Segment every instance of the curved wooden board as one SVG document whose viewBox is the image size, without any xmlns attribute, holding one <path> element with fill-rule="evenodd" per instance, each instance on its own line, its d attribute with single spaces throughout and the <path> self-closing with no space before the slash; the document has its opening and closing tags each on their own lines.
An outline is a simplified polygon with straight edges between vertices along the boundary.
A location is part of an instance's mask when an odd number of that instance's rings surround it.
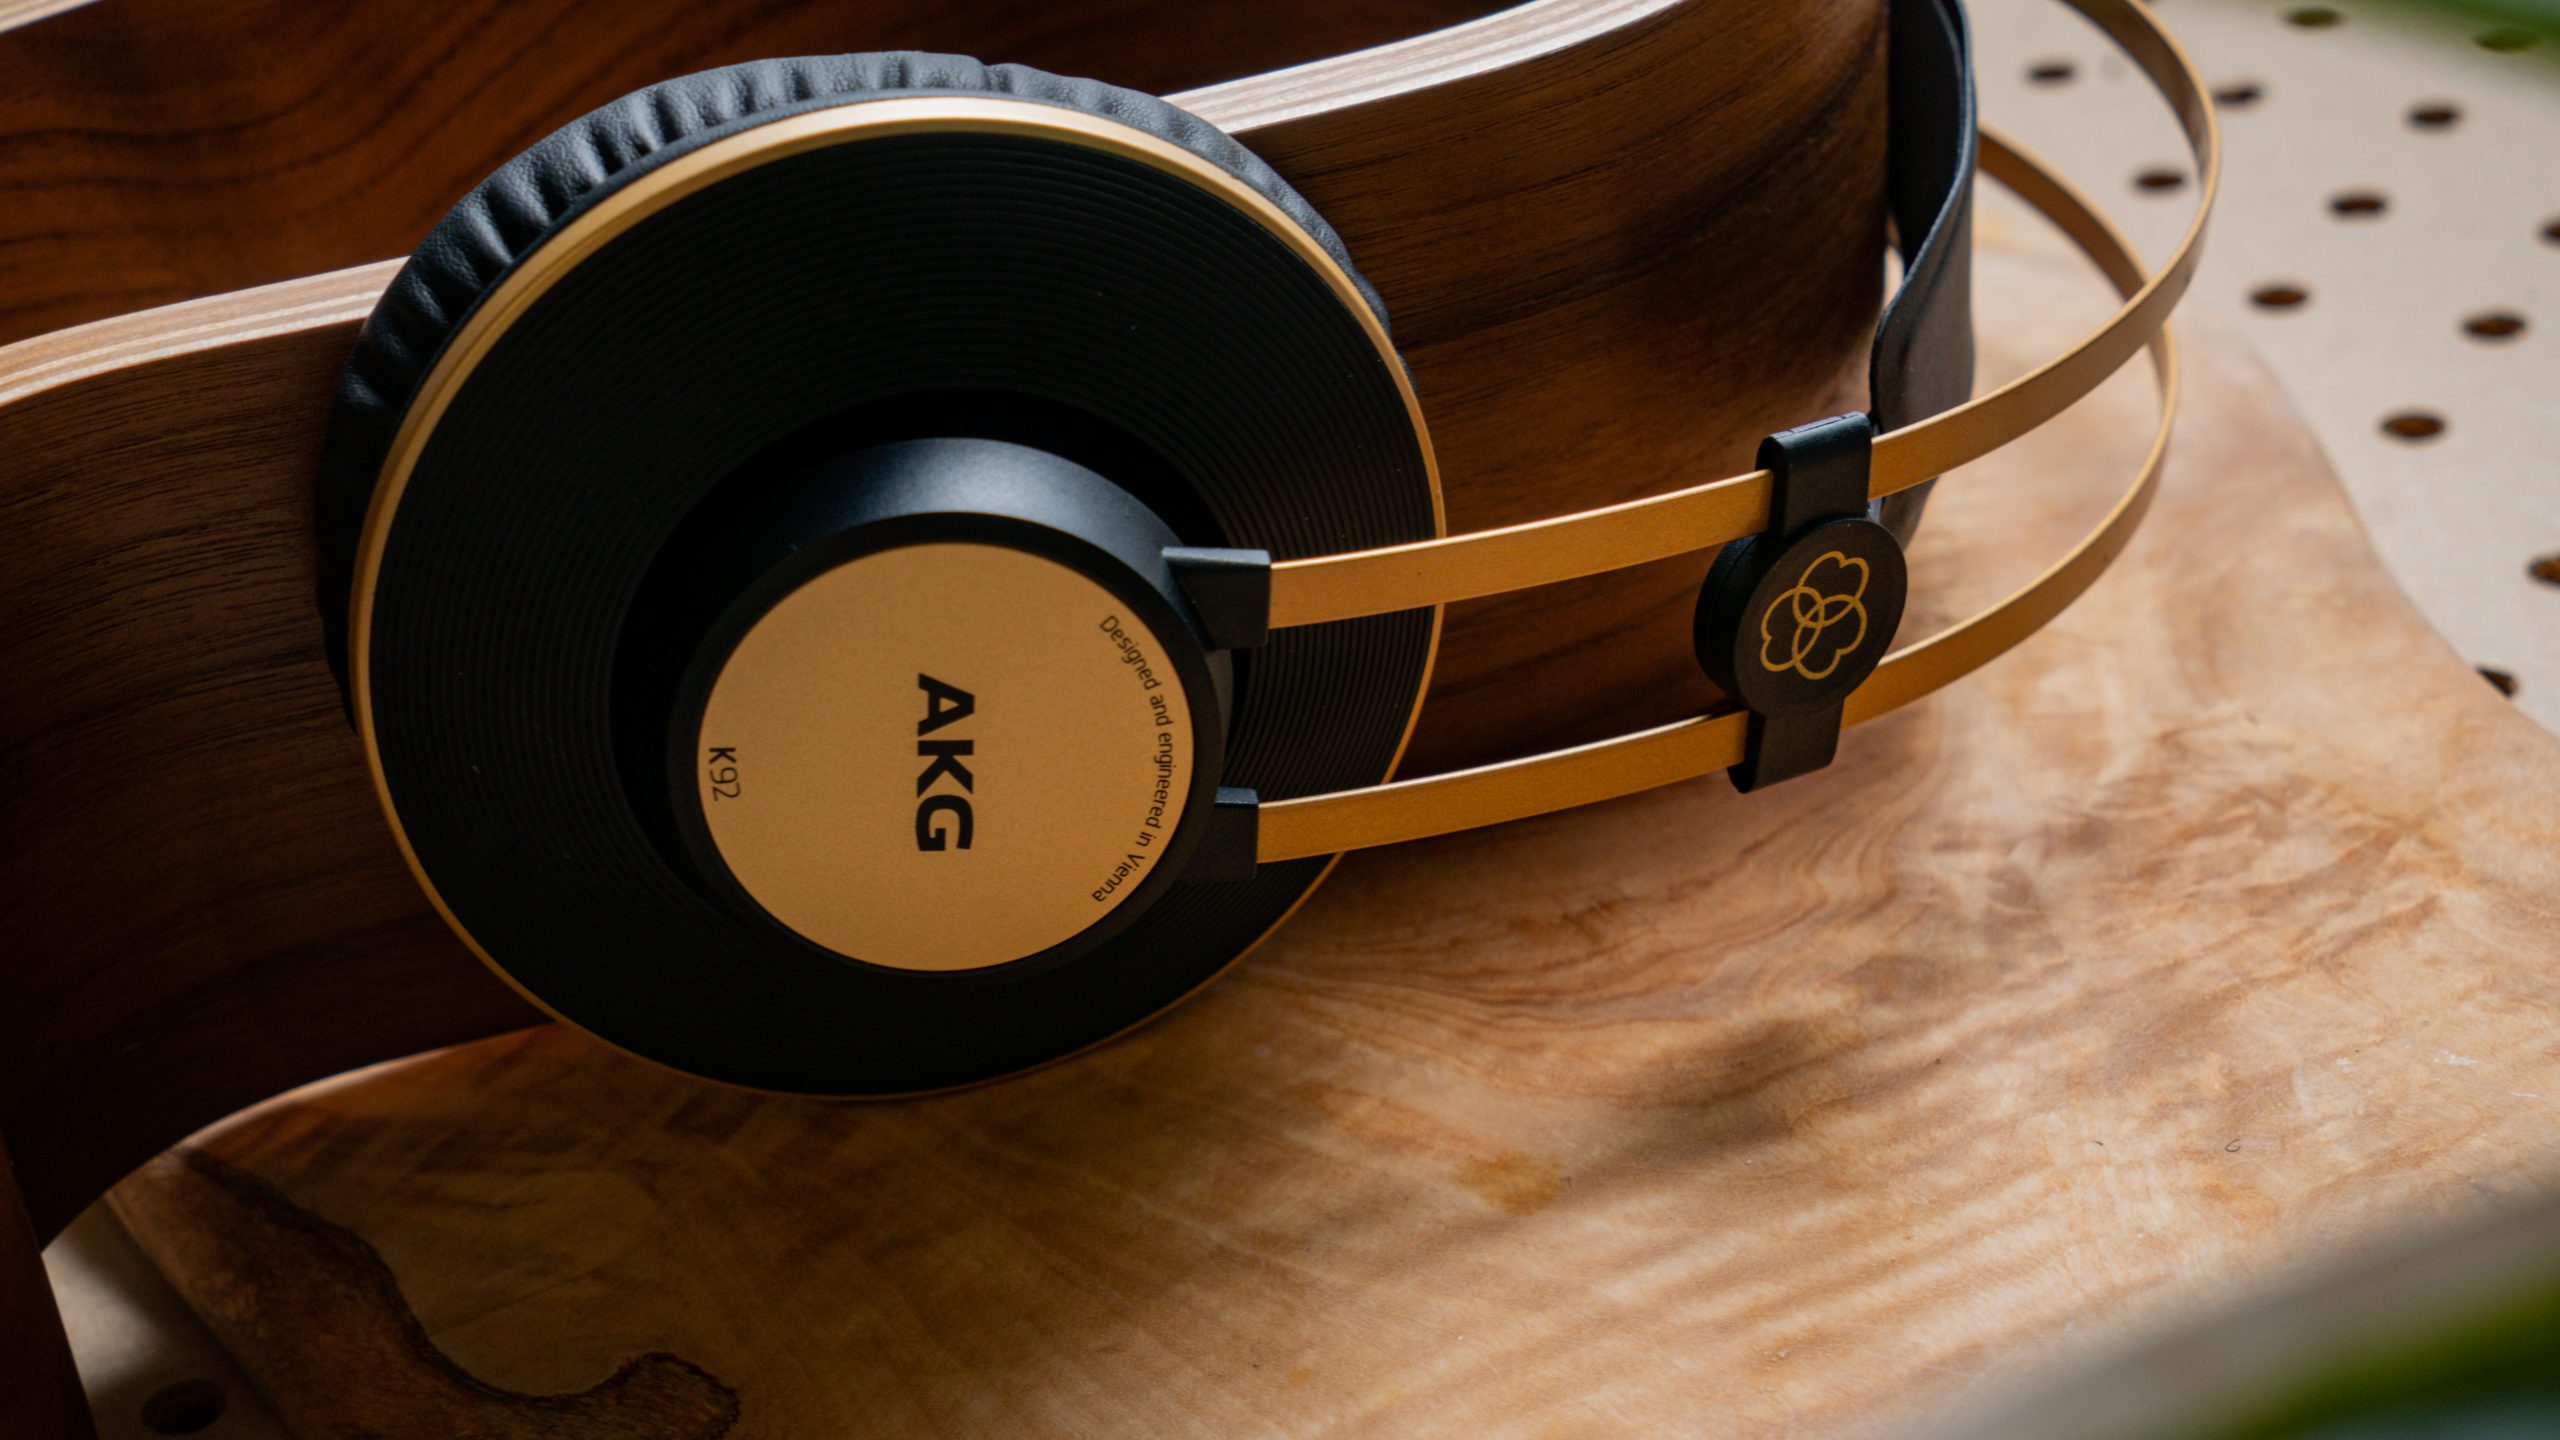
<svg viewBox="0 0 2560 1440">
<path fill-rule="evenodd" d="M 46 1237 L 119 1175 L 194 1126 L 313 1075 L 521 1024 L 531 1017 L 444 934 L 393 857 L 319 653 L 308 545 L 311 474 L 335 369 L 388 269 L 376 264 L 109 320 L 0 347 L 0 670 L 0 741 L 33 758 L 1 814 L 0 1120 L 34 1234 Z M 1884 119 L 1880 0 L 1789 0 L 1747 7 L 1654 0 L 1538 0 L 1449 31 L 1176 97 L 1241 133 L 1325 209 L 1390 299 L 1440 445 L 1453 523 L 1468 527 L 1604 502 L 1741 466 L 1764 430 L 1856 404 L 1877 293 Z M 24 303 L 11 330 L 401 249 L 486 165 L 586 106 L 648 79 L 750 54 L 896 43 L 961 43 L 1138 84 L 1177 84 L 1468 13 L 1456 0 L 1398 0 L 1301 16 L 1228 8 L 1120 0 L 1104 10 L 885 3 L 867 18 L 796 0 L 734 6 L 503 4 L 276 7 L 245 0 L 104 0 L 0 32 L 0 125 L 20 141 L 0 155 L 0 291 Z M 1696 704 L 1684 618 L 1701 560 L 1455 612 L 1413 764 L 1457 763 Z M 0 1333 L 38 1344 L 64 1387 L 45 1299 L 0 1265 Z"/>
<path fill-rule="evenodd" d="M 1204 5 L 1177 0 L 1089 0 L 1071 9 L 1016 0 L 737 0 L 714 6 L 659 0 L 597 5 L 568 0 L 368 0 L 365 4 L 280 6 L 255 0 L 103 0 L 76 7 L 40 2 L 0 8 L 0 179 L 0 343 L 163 304 L 292 279 L 407 253 L 453 200 L 511 155 L 592 107 L 667 77 L 768 56 L 921 48 L 1019 62 L 1164 93 L 1352 52 L 1500 10 L 1500 0 L 1379 0 L 1370 4 Z"/>
<path fill-rule="evenodd" d="M 1849 737 L 1837 768 L 1747 799 L 1717 781 L 1353 859 L 1290 929 L 1195 1004 L 1120 1044 L 1008 1085 L 920 1102 L 843 1107 L 757 1098 L 674 1079 L 553 1028 L 485 1042 L 314 1089 L 229 1122 L 118 1192 L 123 1214 L 208 1316 L 261 1315 L 225 1334 L 287 1420 L 410 1435 L 404 1415 L 473 1415 L 500 1434 L 528 1395 L 585 1395 L 643 1353 L 665 1350 L 738 1397 L 734 1434 L 1822 1435 L 1867 1430 L 2375 1228 L 2470 1209 L 2550 1174 L 2560 1153 L 2560 971 L 2560 744 L 2518 716 L 2423 626 L 2376 564 L 2311 440 L 2245 347 L 2207 315 L 2190 325 L 2190 408 L 2149 529 L 2085 605 L 1958 688 Z M 2086 524 L 2137 456 L 2149 404 L 2131 376 L 2049 430 L 1942 487 L 1914 566 L 1925 626 L 2026 575 Z M 2008 259 L 1985 273 L 1990 366 L 2040 356 L 2095 310 L 2100 287 L 2060 261 Z M 322 1217 L 361 1246 L 257 1243 L 277 1206 Z M 387 1308 L 415 1319 L 435 1361 L 373 1343 Z M 351 1301 L 348 1277 L 380 1268 L 399 1295 Z"/>
<path fill-rule="evenodd" d="M 376 265 L 115 320 L 0 348 L 0 523 L 22 541 L 0 560 L 0 740 L 59 757 L 0 812 L 0 926 L 23 941 L 7 972 L 17 1005 L 0 1022 L 0 1114 L 39 1233 L 47 1233 L 144 1155 L 225 1110 L 316 1074 L 517 1023 L 525 1016 L 461 957 L 398 868 L 319 654 L 308 541 L 311 475 L 334 369 L 387 269 Z M 1771 422 L 1846 404 L 1874 310 L 1882 115 L 1876 3 L 1796 0 L 1727 17 L 1719 8 L 1548 0 L 1420 41 L 1182 98 L 1240 131 L 1326 208 L 1398 308 L 1448 473 L 1452 522 L 1472 525 L 1624 497 L 1742 459 Z M 1536 743 L 1555 728 L 1608 724 L 1633 698 L 1666 714 L 1696 699 L 1686 655 L 1683 589 L 1698 561 L 1557 594 L 1529 628 L 1556 663 L 1502 672 L 1503 647 L 1524 648 L 1499 606 L 1453 620 L 1442 665 L 1452 699 L 1426 720 L 1415 764 Z M 1773 166 L 1825 180 L 1761 194 Z M 27 31 L 120 9 L 112 0 Z"/>
</svg>

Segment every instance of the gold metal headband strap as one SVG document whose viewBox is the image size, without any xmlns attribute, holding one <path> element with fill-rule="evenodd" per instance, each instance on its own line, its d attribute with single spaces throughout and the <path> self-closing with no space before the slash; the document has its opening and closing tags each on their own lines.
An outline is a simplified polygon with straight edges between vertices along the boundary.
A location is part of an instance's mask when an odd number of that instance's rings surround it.
<svg viewBox="0 0 2560 1440">
<path fill-rule="evenodd" d="M 1269 626 L 1283 628 L 1412 609 L 1555 583 L 1707 549 L 1765 529 L 1772 487 L 1768 471 L 1754 472 L 1620 504 L 1511 526 L 1395 546 L 1278 562 L 1270 570 Z M 2102 29 L 2134 62 L 2177 114 L 2199 171 L 2200 203 L 2185 234 L 2158 274 L 2124 291 L 2122 308 L 2083 342 L 2041 368 L 1971 401 L 1878 437 L 1871 458 L 1871 498 L 1883 498 L 1981 458 L 2042 425 L 2088 394 L 2159 334 L 2192 276 L 2219 182 L 2219 131 L 2200 76 L 2177 43 L 2138 0 L 2063 0 Z M 2033 200 L 2047 176 L 2023 177 L 2014 168 L 2015 152 L 1991 142 L 1983 154 L 1982 170 Z M 2046 209 L 2047 216 L 2078 237 L 2070 214 Z"/>
<path fill-rule="evenodd" d="M 1570 749 L 1361 789 L 1264 803 L 1259 811 L 1258 861 L 1273 862 L 1422 838 L 1607 800 L 1729 768 L 1743 760 L 1749 715 L 1736 712 L 1707 715 Z M 2024 641 L 2081 596 L 2129 542 L 2150 502 L 2162 469 L 2176 408 L 2178 366 L 2173 334 L 2163 325 L 2149 330 L 2147 344 L 2160 397 L 2159 420 L 2146 458 L 2102 521 L 2054 566 L 2010 596 L 1958 625 L 1895 652 L 1846 700 L 1846 724 L 1873 719 L 1951 683 Z M 2123 237 L 2084 196 L 2046 165 L 1987 129 L 1982 139 L 1981 169 L 2056 224 L 2131 301 L 2105 335 L 2163 291 L 2162 278 L 2148 277 Z M 2211 203 L 2213 133 L 2209 119 L 2197 129 L 2206 208 Z M 2201 208 L 2173 265 L 2188 264 L 2205 211 Z M 2074 356 L 2038 374 L 2051 375 Z"/>
</svg>

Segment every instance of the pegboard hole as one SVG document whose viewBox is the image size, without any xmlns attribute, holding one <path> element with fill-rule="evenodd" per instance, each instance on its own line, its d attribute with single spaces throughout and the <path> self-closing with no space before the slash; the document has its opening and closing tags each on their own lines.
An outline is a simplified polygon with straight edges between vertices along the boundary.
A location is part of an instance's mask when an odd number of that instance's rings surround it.
<svg viewBox="0 0 2560 1440">
<path fill-rule="evenodd" d="M 2310 297 L 2308 289 L 2300 284 L 2279 281 L 2262 284 L 2250 293 L 2251 302 L 2262 309 L 2282 311 L 2295 309 L 2307 303 Z"/>
<path fill-rule="evenodd" d="M 2394 438 L 2409 442 L 2423 442 L 2439 436 L 2447 429 L 2447 422 L 2440 416 L 2428 411 L 2412 409 L 2395 413 L 2385 418 L 2381 423 L 2382 432 Z"/>
<path fill-rule="evenodd" d="M 2540 36 L 2531 31 L 2509 27 L 2503 27 L 2485 32 L 2475 37 L 2475 43 L 2481 48 L 2499 53 L 2517 53 L 2532 49 L 2540 43 Z"/>
<path fill-rule="evenodd" d="M 2459 106 L 2451 102 L 2427 102 L 2413 106 L 2407 113 L 2407 123 L 2413 128 L 2430 131 L 2448 130 L 2459 124 L 2462 114 Z"/>
<path fill-rule="evenodd" d="M 2463 328 L 2467 334 L 2479 339 L 2501 341 L 2512 339 L 2522 334 L 2529 326 L 2524 316 L 2511 311 L 2491 310 L 2476 313 L 2465 318 Z"/>
<path fill-rule="evenodd" d="M 2534 581 L 2560 588 L 2560 551 L 2537 557 L 2527 565 L 2527 573 Z"/>
<path fill-rule="evenodd" d="M 2152 194 L 2166 194 L 2182 188 L 2187 183 L 2187 175 L 2181 170 L 2164 166 L 2154 166 L 2139 171 L 2133 179 L 2138 190 Z"/>
<path fill-rule="evenodd" d="M 183 1435 L 201 1432 L 216 1422 L 226 1410 L 227 1396 L 222 1386 L 212 1381 L 197 1379 L 179 1382 L 163 1387 L 146 1399 L 141 1409 L 142 1422 L 154 1433 L 166 1435 Z"/>
<path fill-rule="evenodd" d="M 2217 104 L 2227 109 L 2244 109 L 2251 108 L 2264 98 L 2264 88 L 2259 82 L 2244 80 L 2229 82 L 2215 88 L 2212 93 Z"/>
<path fill-rule="evenodd" d="M 2475 667 L 2478 673 L 2504 696 L 2514 698 L 2520 690 L 2520 682 L 2514 674 L 2500 667 L 2481 665 Z"/>
<path fill-rule="evenodd" d="M 2389 206 L 2388 198 L 2379 192 L 2368 190 L 2341 191 L 2330 198 L 2329 207 L 2333 214 L 2341 219 L 2366 220 L 2378 218 L 2387 213 Z"/>
<path fill-rule="evenodd" d="M 2057 86 L 2069 83 L 2077 76 L 2078 68 L 2073 61 L 2066 59 L 2046 59 L 2031 64 L 2026 71 L 2026 77 L 2031 83 L 2043 86 Z"/>
<path fill-rule="evenodd" d="M 2343 23 L 2344 16 L 2335 9 L 2315 6 L 2295 8 L 2284 16 L 2287 23 L 2298 28 L 2311 29 L 2322 29 L 2335 27 Z"/>
<path fill-rule="evenodd" d="M 2544 222 L 2539 232 L 2544 242 L 2556 246 L 2560 246 L 2560 217 L 2555 217 Z"/>
</svg>

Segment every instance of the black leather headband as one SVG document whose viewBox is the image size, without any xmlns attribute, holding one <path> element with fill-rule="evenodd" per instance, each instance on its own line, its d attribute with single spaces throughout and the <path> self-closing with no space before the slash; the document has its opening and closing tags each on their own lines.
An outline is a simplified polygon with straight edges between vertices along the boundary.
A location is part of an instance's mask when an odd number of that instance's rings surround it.
<svg viewBox="0 0 2560 1440">
<path fill-rule="evenodd" d="M 1973 181 L 1977 157 L 1974 77 L 1962 0 L 1892 0 L 1889 9 L 1887 200 L 1904 275 L 1881 315 L 1870 360 L 1870 416 L 1880 433 L 1959 405 L 1970 397 L 1975 367 L 1970 290 Z M 1879 517 L 1906 543 L 1917 525 L 1928 491 L 1920 487 L 1878 501 Z"/>
</svg>

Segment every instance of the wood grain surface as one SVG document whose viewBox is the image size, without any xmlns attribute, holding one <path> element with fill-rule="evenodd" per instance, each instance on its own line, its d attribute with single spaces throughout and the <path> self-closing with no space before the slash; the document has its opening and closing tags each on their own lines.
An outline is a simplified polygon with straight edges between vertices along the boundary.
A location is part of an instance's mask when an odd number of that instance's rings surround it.
<svg viewBox="0 0 2560 1440">
<path fill-rule="evenodd" d="M 48 1234 L 139 1160 L 217 1114 L 314 1075 L 519 1023 L 526 1016 L 447 938 L 397 861 L 320 653 L 309 540 L 313 470 L 335 371 L 387 269 L 375 265 L 113 320 L 0 348 L 0 595 L 0 742 L 54 757 L 0 808 L 0 931 L 16 939 L 0 1026 L 0 1116 L 38 1234 Z M 1725 7 L 1549 0 L 1412 42 L 1182 97 L 1249 140 L 1324 207 L 1388 297 L 1440 443 L 1453 525 L 1486 524 L 1615 500 L 1742 466 L 1765 429 L 1852 403 L 1876 304 L 1883 119 L 1877 0 L 1792 0 L 1728 15 Z M 1433 706 L 1409 763 L 1428 767 L 1703 699 L 1684 639 L 1698 560 L 1557 592 L 1527 626 L 1498 604 L 1453 617 L 1438 672 L 1449 703 Z M 108 23 L 130 7 L 109 0 L 0 37 L 0 70 L 11 46 L 73 45 L 52 27 Z M 295 10 L 323 50 L 369 37 Z M 569 117 L 583 96 L 553 96 L 543 126 Z M 212 18 L 171 19 L 170 47 Z M 272 8 L 207 6 L 274 24 Z M 1770 191 L 1773 168 L 1808 182 Z"/>
<path fill-rule="evenodd" d="M 267 1184 L 198 1151 L 152 1161 L 153 1184 L 128 1188 L 126 1213 L 164 1239 L 159 1264 L 190 1274 L 260 1273 L 259 1286 L 195 1291 L 196 1304 L 225 1307 L 208 1313 L 232 1344 L 269 1357 L 276 1367 L 260 1383 L 286 1401 L 285 1421 L 296 1436 L 384 1435 L 378 1427 L 351 1430 L 342 1398 L 351 1375 L 363 1375 L 367 1411 L 396 1416 L 399 1433 L 470 1440 L 620 1440 L 643 1435 L 671 1440 L 715 1440 L 732 1432 L 741 1412 L 737 1394 L 698 1367 L 661 1351 L 637 1355 L 593 1386 L 575 1394 L 535 1396 L 505 1391 L 470 1376 L 437 1349 L 402 1300 L 391 1272 L 362 1237 L 309 1215 Z"/>
<path fill-rule="evenodd" d="M 0 1229 L 0 1335 L 46 1365 L 54 1403 L 71 1385 L 27 1251 L 135 1165 L 204 1122 L 312 1076 L 522 1024 L 531 1016 L 446 935 L 398 864 L 321 658 L 309 545 L 313 470 L 335 371 L 388 266 L 304 273 L 399 254 L 482 172 L 545 130 L 633 85 L 751 54 L 930 45 L 1171 89 L 1407 33 L 1487 7 L 1451 0 L 1294 7 L 1131 0 L 1065 9 L 1012 3 L 571 4 L 571 0 L 274 7 L 251 0 L 103 0 L 0 7 L 0 337 L 263 279 L 306 277 L 23 339 L 0 360 L 0 744 L 31 758 L 0 810 L 0 1122 L 29 1226 Z M 1325 210 L 1386 296 L 1433 423 L 1455 526 L 1477 526 L 1611 501 L 1742 468 L 1761 432 L 1857 404 L 1878 282 L 1884 127 L 1881 0 L 1784 0 L 1748 6 L 1665 0 L 1538 0 L 1453 28 L 1175 97 L 1241 134 Z M 1412 766 L 1447 764 L 1678 713 L 1705 697 L 1686 655 L 1686 605 L 1704 559 L 1454 612 Z M 37 1412 L 1 1391 L 0 1431 Z"/>
<path fill-rule="evenodd" d="M 135 309 L 402 255 L 491 168 L 587 109 L 667 76 L 762 56 L 890 48 L 950 49 L 1158 90 L 1243 137 L 1317 204 L 1385 297 L 1437 441 L 1453 528 L 1503 525 L 1746 469 L 1758 436 L 1808 417 L 1863 406 L 1864 354 L 1879 296 L 1885 127 L 1881 0 L 1796 0 L 1741 6 L 1650 0 L 1542 0 L 1434 32 L 1497 6 L 1486 0 L 1259 6 L 1128 0 L 1074 10 L 1010 0 L 581 5 L 565 0 L 277 7 L 254 0 L 104 0 L 0 34 L 0 170 L 0 343 Z M 1448 699 L 1416 734 L 1411 763 L 1433 769 L 1606 734 L 1625 716 L 1573 700 L 1597 683 L 1645 693 L 1649 719 L 1666 720 L 1713 697 L 1680 654 L 1702 558 L 1454 608 L 1433 692 Z"/>
<path fill-rule="evenodd" d="M 680 0 L 440 0 L 281 6 L 256 0 L 101 0 L 81 7 L 13 0 L 0 10 L 0 191 L 0 343 L 166 303 L 272 283 L 407 253 L 450 203 L 497 165 L 567 120 L 632 90 L 679 74 L 773 56 L 904 49 L 962 52 L 1166 93 L 1380 45 L 1501 8 L 1500 0 L 1377 0 L 1362 5 L 1197 3 L 1193 0 L 1085 0 L 1071 7 L 1010 0 L 738 0 L 711 6 Z"/>
<path fill-rule="evenodd" d="M 483 1042 L 312 1089 L 227 1122 L 119 1191 L 121 1211 L 305 1434 L 417 1435 L 406 1401 L 427 1371 L 522 1397 L 587 1393 L 650 1352 L 672 1353 L 737 1397 L 735 1434 L 1822 1435 L 1894 1427 L 2037 1362 L 2377 1230 L 2476 1208 L 2550 1175 L 2560 1152 L 2560 743 L 2521 719 L 2423 626 L 2380 571 L 2305 431 L 2246 350 L 2207 315 L 2191 325 L 2189 409 L 2158 509 L 2118 571 L 2043 637 L 1938 698 L 1850 735 L 1838 767 L 1748 799 L 1718 781 L 1352 859 L 1288 930 L 1200 1000 L 1126 1041 L 1020 1081 L 922 1102 L 850 1107 L 758 1098 L 671 1077 L 554 1028 Z M 1943 488 L 1915 558 L 1913 633 L 2026 577 L 2092 518 L 2136 453 L 2148 406 L 2131 380 Z M 2095 281 L 2048 257 L 2002 260 L 1985 278 L 1992 369 L 2057 348 L 2095 307 Z M 347 1226 L 359 1258 L 267 1236 L 277 1226 Z"/>
</svg>

